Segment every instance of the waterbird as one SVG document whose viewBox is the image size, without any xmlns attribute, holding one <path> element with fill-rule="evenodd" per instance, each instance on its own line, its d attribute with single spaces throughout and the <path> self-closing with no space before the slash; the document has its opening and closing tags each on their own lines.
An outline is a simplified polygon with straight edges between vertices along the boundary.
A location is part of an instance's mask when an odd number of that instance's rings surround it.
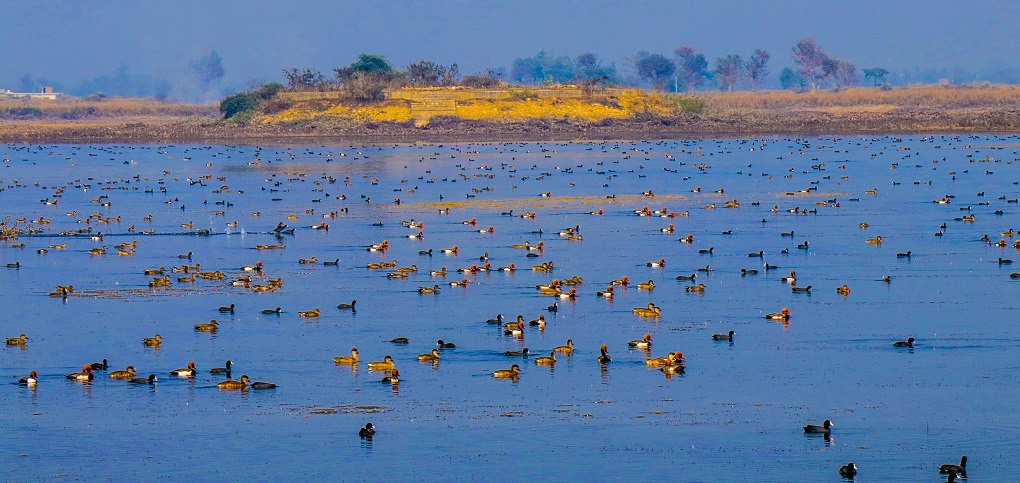
<svg viewBox="0 0 1020 483">
<path fill-rule="evenodd" d="M 445 349 L 456 348 L 456 344 L 452 342 L 445 342 L 441 339 L 440 338 L 437 342 L 437 346 L 442 349 Z"/>
<path fill-rule="evenodd" d="M 353 311 L 355 311 L 356 300 L 352 300 L 352 302 L 348 304 L 346 303 L 341 303 L 337 305 L 337 308 L 343 310 L 349 309 Z"/>
<path fill-rule="evenodd" d="M 611 358 L 607 352 L 607 344 L 602 344 L 600 348 L 600 355 L 597 359 L 597 362 L 604 365 L 611 362 Z"/>
<path fill-rule="evenodd" d="M 240 380 L 227 380 L 217 383 L 216 388 L 223 390 L 242 390 L 246 389 L 250 381 L 249 377 L 243 374 Z"/>
<path fill-rule="evenodd" d="M 512 364 L 509 369 L 503 369 L 494 371 L 492 374 L 494 378 L 508 378 L 515 379 L 519 377 L 519 373 L 520 367 L 516 364 Z"/>
<path fill-rule="evenodd" d="M 189 361 L 186 368 L 180 368 L 170 371 L 170 375 L 175 375 L 175 376 L 188 378 L 196 376 L 197 370 L 194 361 Z"/>
<path fill-rule="evenodd" d="M 731 330 L 726 334 L 713 334 L 712 338 L 714 339 L 712 340 L 727 340 L 731 342 L 732 342 L 734 333 L 736 333 L 732 330 Z"/>
<path fill-rule="evenodd" d="M 829 434 L 833 425 L 830 420 L 826 419 L 821 426 L 817 425 L 808 424 L 803 427 L 805 433 L 812 434 L 810 433 L 821 434 Z"/>
<path fill-rule="evenodd" d="M 966 476 L 966 470 L 967 456 L 962 456 L 961 460 L 959 464 L 942 464 L 939 469 L 939 473 L 942 474 L 956 473 L 965 478 Z"/>
<path fill-rule="evenodd" d="M 212 374 L 228 374 L 228 378 L 231 371 L 232 362 L 229 360 L 227 360 L 224 367 L 212 368 L 208 371 Z"/>
<path fill-rule="evenodd" d="M 857 466 L 852 462 L 850 462 L 845 465 L 839 468 L 839 475 L 845 478 L 853 479 L 857 473 Z"/>
<path fill-rule="evenodd" d="M 273 314 L 281 314 L 282 312 L 282 308 L 278 307 L 274 309 L 264 309 L 260 312 L 263 314 L 268 314 L 266 315 Z"/>
<path fill-rule="evenodd" d="M 367 367 L 371 370 L 386 370 L 393 369 L 394 365 L 393 361 L 392 356 L 386 355 L 383 361 L 369 362 Z"/>
<path fill-rule="evenodd" d="M 389 375 L 382 378 L 381 383 L 388 383 L 392 385 L 398 384 L 400 375 L 398 370 L 396 368 L 392 368 Z"/>
<path fill-rule="evenodd" d="M 440 358 L 438 349 L 433 348 L 430 353 L 423 354 L 417 355 L 417 360 L 423 362 L 437 362 Z"/>
<path fill-rule="evenodd" d="M 144 346 L 152 346 L 157 347 L 161 345 L 161 335 L 157 333 L 154 337 L 150 338 L 143 338 L 142 340 Z"/>
<path fill-rule="evenodd" d="M 369 422 L 364 427 L 359 429 L 359 437 L 363 439 L 367 438 L 371 438 L 375 435 L 376 431 L 375 427 L 374 427 L 373 423 Z"/>
<path fill-rule="evenodd" d="M 914 346 L 914 338 L 910 336 L 907 340 L 903 341 L 897 341 L 892 344 L 896 347 L 904 347 L 913 348 Z"/>
<path fill-rule="evenodd" d="M 11 346 L 25 345 L 28 338 L 27 338 L 26 334 L 22 334 L 18 337 L 12 338 L 6 338 L 6 345 Z"/>
<path fill-rule="evenodd" d="M 129 383 L 140 384 L 153 384 L 157 381 L 156 374 L 151 374 L 146 378 L 132 378 L 128 380 Z"/>
<path fill-rule="evenodd" d="M 197 331 L 216 332 L 218 329 L 218 322 L 214 319 L 207 323 L 194 324 L 194 330 Z"/>
<path fill-rule="evenodd" d="M 218 311 L 222 313 L 229 313 L 233 314 L 234 313 L 235 305 L 233 304 L 228 305 L 230 306 L 222 306 L 218 308 Z"/>
<path fill-rule="evenodd" d="M 529 354 L 529 349 L 526 347 L 519 351 L 504 351 L 504 356 L 515 357 L 527 357 Z"/>
<path fill-rule="evenodd" d="M 37 383 L 38 378 L 37 377 L 36 371 L 32 370 L 28 376 L 21 377 L 18 382 L 19 385 L 23 385 L 31 387 L 35 387 Z"/>
<path fill-rule="evenodd" d="M 94 371 L 90 365 L 85 365 L 81 372 L 72 373 L 65 376 L 68 379 L 80 381 L 92 381 L 94 378 Z"/>
<path fill-rule="evenodd" d="M 650 348 L 651 343 L 653 339 L 649 334 L 645 333 L 642 339 L 633 340 L 628 342 L 628 346 L 631 347 L 641 348 L 643 349 Z"/>
<path fill-rule="evenodd" d="M 262 390 L 273 389 L 277 387 L 277 385 L 273 383 L 266 382 L 260 381 L 251 382 L 250 387 L 252 390 Z"/>
<path fill-rule="evenodd" d="M 765 318 L 772 320 L 787 320 L 791 317 L 791 313 L 788 308 L 784 307 L 779 313 L 770 313 L 765 315 Z"/>
<path fill-rule="evenodd" d="M 136 373 L 135 368 L 129 365 L 123 370 L 110 372 L 109 377 L 113 379 L 129 379 L 134 377 Z"/>
</svg>

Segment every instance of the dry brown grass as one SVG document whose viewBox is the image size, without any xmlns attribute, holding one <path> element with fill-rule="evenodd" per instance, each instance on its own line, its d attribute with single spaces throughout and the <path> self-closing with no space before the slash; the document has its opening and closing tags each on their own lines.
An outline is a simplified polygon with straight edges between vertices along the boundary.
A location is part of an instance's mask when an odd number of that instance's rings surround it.
<svg viewBox="0 0 1020 483">
<path fill-rule="evenodd" d="M 896 87 L 888 90 L 862 87 L 837 91 L 823 90 L 799 93 L 791 91 L 719 92 L 700 94 L 705 100 L 707 109 L 766 109 L 770 110 L 831 108 L 846 107 L 875 106 L 883 110 L 891 108 L 964 108 L 987 106 L 1020 106 L 1020 86 L 995 84 L 971 86 L 938 86 L 932 85 Z"/>
<path fill-rule="evenodd" d="M 28 99 L 0 99 L 0 118 L 71 119 L 129 117 L 147 116 L 164 117 L 215 117 L 219 115 L 217 106 L 213 104 L 186 104 L 167 102 L 154 99 L 134 98 L 110 98 L 99 101 L 94 101 L 76 98 L 65 98 L 56 100 Z"/>
</svg>

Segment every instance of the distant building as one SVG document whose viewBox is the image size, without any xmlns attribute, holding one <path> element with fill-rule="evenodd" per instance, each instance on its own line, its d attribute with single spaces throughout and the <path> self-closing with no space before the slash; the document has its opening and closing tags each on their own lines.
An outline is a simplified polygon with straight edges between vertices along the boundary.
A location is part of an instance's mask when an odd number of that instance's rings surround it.
<svg viewBox="0 0 1020 483">
<path fill-rule="evenodd" d="M 8 90 L 0 90 L 0 99 L 35 99 L 56 100 L 63 96 L 61 95 L 63 94 L 54 92 L 52 86 L 42 86 L 39 93 L 19 93 Z"/>
</svg>

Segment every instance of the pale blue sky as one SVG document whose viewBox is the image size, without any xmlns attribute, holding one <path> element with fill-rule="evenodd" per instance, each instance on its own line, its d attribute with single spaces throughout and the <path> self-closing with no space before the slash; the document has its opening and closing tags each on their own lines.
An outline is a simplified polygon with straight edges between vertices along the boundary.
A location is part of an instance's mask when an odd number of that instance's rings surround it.
<svg viewBox="0 0 1020 483">
<path fill-rule="evenodd" d="M 131 1 L 1 0 L 0 5 L 0 87 L 12 84 L 24 72 L 70 84 L 111 72 L 126 63 L 134 73 L 144 73 L 176 82 L 188 60 L 214 48 L 222 56 L 226 70 L 225 84 L 242 85 L 251 79 L 278 80 L 282 67 L 307 66 L 329 72 L 333 67 L 350 63 L 360 52 L 382 53 L 399 67 L 424 57 L 442 63 L 459 62 L 462 74 L 508 64 L 516 57 L 529 56 L 544 48 L 571 56 L 590 50 L 616 62 L 640 49 L 667 54 L 677 45 L 690 44 L 711 59 L 731 52 L 746 55 L 758 47 L 773 53 L 772 73 L 789 64 L 789 52 L 795 40 L 812 35 L 832 55 L 851 60 L 860 67 L 882 66 L 894 71 L 906 69 L 960 67 L 976 73 L 1020 66 L 1020 5 L 1004 0 L 949 1 L 885 0 L 841 1 L 813 0 L 771 1 L 747 0 L 681 1 L 538 0 L 358 1 L 181 0 L 166 2 Z"/>
</svg>

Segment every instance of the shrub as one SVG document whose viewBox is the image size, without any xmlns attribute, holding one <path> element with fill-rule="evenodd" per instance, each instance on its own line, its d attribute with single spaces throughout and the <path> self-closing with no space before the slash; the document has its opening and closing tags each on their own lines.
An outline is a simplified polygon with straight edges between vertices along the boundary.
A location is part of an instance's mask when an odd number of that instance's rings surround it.
<svg viewBox="0 0 1020 483">
<path fill-rule="evenodd" d="M 253 111 L 257 108 L 259 104 L 257 98 L 250 93 L 240 93 L 225 97 L 221 102 L 219 109 L 226 120 L 236 116 L 242 112 Z"/>
<path fill-rule="evenodd" d="M 466 87 L 475 88 L 491 88 L 498 87 L 501 83 L 499 79 L 490 76 L 470 75 L 463 78 L 461 85 Z"/>
</svg>

